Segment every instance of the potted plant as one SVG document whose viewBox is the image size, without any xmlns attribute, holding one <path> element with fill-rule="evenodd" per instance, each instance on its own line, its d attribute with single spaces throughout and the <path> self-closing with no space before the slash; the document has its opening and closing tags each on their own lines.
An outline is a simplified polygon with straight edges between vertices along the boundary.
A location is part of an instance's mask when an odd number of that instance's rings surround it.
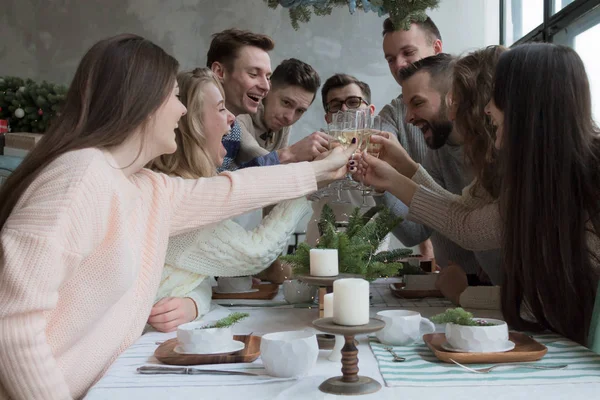
<svg viewBox="0 0 600 400">
<path fill-rule="evenodd" d="M 514 344 L 508 340 L 508 328 L 506 322 L 497 319 L 479 318 L 473 318 L 473 315 L 461 308 L 450 309 L 429 319 L 436 324 L 445 324 L 445 333 L 448 344 L 443 347 L 447 350 L 465 352 L 500 352 L 514 349 Z"/>
<path fill-rule="evenodd" d="M 180 325 L 177 330 L 177 337 L 179 344 L 178 348 L 181 353 L 201 354 L 221 353 L 240 350 L 245 346 L 242 342 L 234 341 L 231 329 L 232 326 L 248 316 L 250 314 L 237 312 L 216 321 L 210 321 L 192 322 Z"/>
<path fill-rule="evenodd" d="M 318 227 L 321 235 L 318 239 L 316 248 L 338 250 L 339 273 L 353 274 L 361 276 L 365 279 L 371 281 L 380 277 L 387 277 L 410 273 L 425 273 L 419 268 L 397 261 L 413 253 L 411 249 L 398 249 L 376 253 L 382 240 L 397 224 L 401 222 L 402 218 L 393 216 L 388 208 L 381 206 L 374 207 L 361 215 L 360 207 L 355 208 L 348 221 L 347 227 L 342 230 L 337 229 L 335 214 L 329 206 L 324 205 Z M 295 275 L 308 275 L 310 271 L 310 254 L 311 246 L 305 243 L 301 243 L 294 254 L 282 256 L 278 259 L 292 266 Z"/>
</svg>

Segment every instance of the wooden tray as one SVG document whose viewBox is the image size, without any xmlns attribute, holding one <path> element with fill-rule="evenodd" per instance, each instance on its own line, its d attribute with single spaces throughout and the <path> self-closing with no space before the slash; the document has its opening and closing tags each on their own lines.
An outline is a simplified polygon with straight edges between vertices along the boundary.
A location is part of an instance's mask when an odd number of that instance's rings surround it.
<svg viewBox="0 0 600 400">
<path fill-rule="evenodd" d="M 408 290 L 404 289 L 404 283 L 394 283 L 390 285 L 390 289 L 392 293 L 395 297 L 406 299 L 417 299 L 430 297 L 443 298 L 443 294 L 438 290 Z"/>
<path fill-rule="evenodd" d="M 212 364 L 235 363 L 249 363 L 255 361 L 260 355 L 260 349 L 261 337 L 257 336 L 239 335 L 234 335 L 234 340 L 243 341 L 246 345 L 244 349 L 234 353 L 223 355 L 216 354 L 208 355 L 203 355 L 181 354 L 174 351 L 178 343 L 176 338 L 164 342 L 155 350 L 154 355 L 161 363 L 172 365 L 195 365 Z"/>
<path fill-rule="evenodd" d="M 279 284 L 257 284 L 252 287 L 259 290 L 254 292 L 238 293 L 218 293 L 213 290 L 212 299 L 243 299 L 266 300 L 270 300 L 274 298 L 277 294 L 279 290 Z"/>
<path fill-rule="evenodd" d="M 445 333 L 439 333 L 427 334 L 423 336 L 423 340 L 439 360 L 448 363 L 452 363 L 451 359 L 463 364 L 511 363 L 512 362 L 530 362 L 540 360 L 547 352 L 547 347 L 525 334 L 516 332 L 509 332 L 509 340 L 515 343 L 515 348 L 511 351 L 495 353 L 468 353 L 452 352 L 445 350 L 441 347 L 446 341 Z"/>
</svg>

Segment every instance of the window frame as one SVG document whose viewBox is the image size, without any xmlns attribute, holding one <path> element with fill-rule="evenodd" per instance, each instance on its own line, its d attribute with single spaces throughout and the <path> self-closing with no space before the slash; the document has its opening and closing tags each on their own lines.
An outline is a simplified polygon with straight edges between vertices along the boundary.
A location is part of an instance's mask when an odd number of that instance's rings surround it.
<svg viewBox="0 0 600 400">
<path fill-rule="evenodd" d="M 544 9 L 543 10 L 543 22 L 509 46 L 512 47 L 529 42 L 553 42 L 554 36 L 563 29 L 568 27 L 576 21 L 594 10 L 600 6 L 600 0 L 575 0 L 554 14 L 554 0 L 543 0 Z M 505 8 L 506 2 L 512 0 L 499 0 L 500 29 L 499 34 L 500 38 L 499 43 L 505 46 Z"/>
</svg>

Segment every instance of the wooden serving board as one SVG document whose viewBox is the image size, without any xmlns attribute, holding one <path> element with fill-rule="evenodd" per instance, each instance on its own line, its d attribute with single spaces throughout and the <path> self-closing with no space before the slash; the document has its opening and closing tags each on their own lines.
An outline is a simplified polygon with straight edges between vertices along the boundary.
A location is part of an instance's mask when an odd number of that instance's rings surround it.
<svg viewBox="0 0 600 400">
<path fill-rule="evenodd" d="M 447 351 L 441 347 L 447 341 L 444 333 L 436 333 L 423 335 L 423 339 L 426 344 L 433 352 L 438 359 L 447 363 L 452 363 L 451 359 L 463 364 L 479 364 L 498 363 L 529 362 L 536 361 L 542 358 L 548 351 L 547 347 L 527 335 L 517 332 L 509 332 L 509 340 L 515 343 L 515 347 L 512 351 L 491 353 L 464 353 Z"/>
<path fill-rule="evenodd" d="M 444 297 L 440 290 L 434 290 L 408 290 L 404 288 L 405 283 L 394 283 L 390 285 L 390 289 L 392 293 L 395 297 L 406 299 L 415 299 L 433 297 L 440 298 Z"/>
<path fill-rule="evenodd" d="M 217 364 L 232 363 L 250 363 L 256 360 L 260 355 L 260 349 L 261 337 L 257 336 L 239 335 L 235 335 L 232 339 L 245 342 L 245 348 L 237 352 L 229 354 L 196 355 L 192 354 L 181 354 L 174 351 L 178 343 L 176 338 L 164 342 L 155 350 L 154 355 L 160 362 L 165 364 L 186 366 L 191 365 Z"/>
<path fill-rule="evenodd" d="M 258 289 L 258 291 L 241 293 L 218 293 L 213 290 L 212 299 L 243 299 L 266 300 L 270 300 L 274 298 L 278 293 L 280 284 L 257 284 L 253 285 L 253 289 Z"/>
</svg>

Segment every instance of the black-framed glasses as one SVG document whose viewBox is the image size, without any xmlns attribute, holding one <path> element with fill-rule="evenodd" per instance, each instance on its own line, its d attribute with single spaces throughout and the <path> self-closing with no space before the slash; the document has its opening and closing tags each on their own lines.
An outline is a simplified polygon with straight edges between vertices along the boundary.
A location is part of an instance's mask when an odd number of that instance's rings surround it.
<svg viewBox="0 0 600 400">
<path fill-rule="evenodd" d="M 342 101 L 340 100 L 333 100 L 329 102 L 326 106 L 326 111 L 329 113 L 335 113 L 341 110 L 343 104 L 349 109 L 358 109 L 363 103 L 369 106 L 369 103 L 361 97 L 357 96 L 351 96 Z"/>
</svg>

